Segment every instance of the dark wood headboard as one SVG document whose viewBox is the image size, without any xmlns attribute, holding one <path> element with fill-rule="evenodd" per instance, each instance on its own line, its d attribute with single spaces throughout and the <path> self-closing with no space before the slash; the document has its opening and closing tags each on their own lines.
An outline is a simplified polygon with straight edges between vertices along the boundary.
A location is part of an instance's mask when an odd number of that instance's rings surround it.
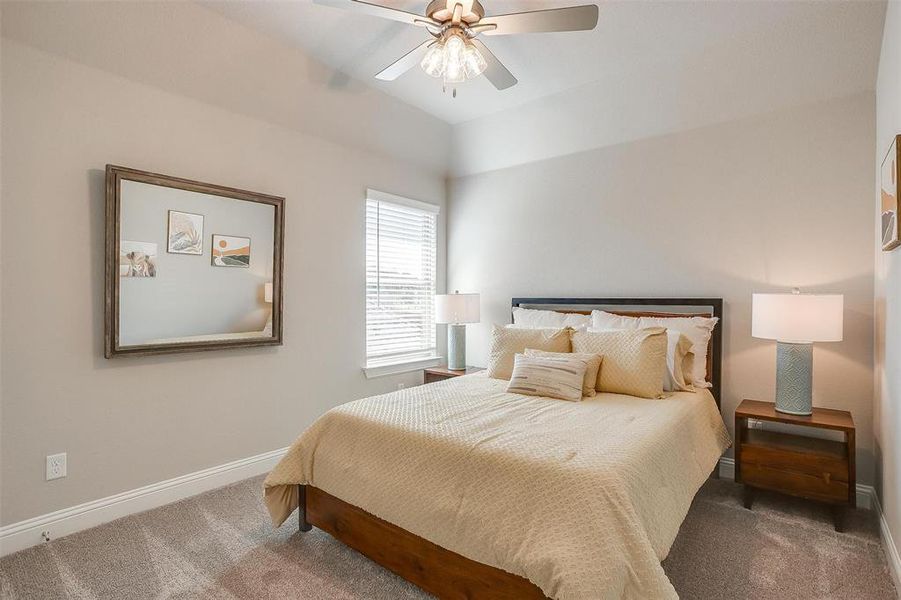
<svg viewBox="0 0 901 600">
<path fill-rule="evenodd" d="M 721 405 L 721 384 L 723 300 L 719 298 L 513 298 L 511 302 L 512 307 L 539 309 L 561 312 L 589 314 L 593 310 L 604 310 L 615 314 L 631 316 L 678 317 L 700 316 L 717 317 L 719 321 L 713 331 L 708 348 L 707 377 L 712 386 L 711 391 L 719 409 Z"/>
</svg>

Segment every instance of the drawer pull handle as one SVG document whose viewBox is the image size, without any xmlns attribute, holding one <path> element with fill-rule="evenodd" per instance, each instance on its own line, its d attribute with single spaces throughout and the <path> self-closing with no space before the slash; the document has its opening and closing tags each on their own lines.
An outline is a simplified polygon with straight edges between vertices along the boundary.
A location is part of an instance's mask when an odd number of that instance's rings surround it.
<svg viewBox="0 0 901 600">
<path fill-rule="evenodd" d="M 831 474 L 829 473 L 824 473 L 823 476 L 824 480 L 827 485 L 830 484 L 831 476 Z"/>
</svg>

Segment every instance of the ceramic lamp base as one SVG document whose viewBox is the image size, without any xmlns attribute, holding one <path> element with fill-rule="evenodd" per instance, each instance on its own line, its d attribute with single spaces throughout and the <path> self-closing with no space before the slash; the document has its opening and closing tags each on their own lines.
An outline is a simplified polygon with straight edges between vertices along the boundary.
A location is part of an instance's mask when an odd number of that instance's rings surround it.
<svg viewBox="0 0 901 600">
<path fill-rule="evenodd" d="M 452 324 L 448 326 L 447 332 L 448 352 L 447 358 L 448 364 L 447 368 L 453 370 L 462 370 L 466 368 L 465 353 L 465 325 L 461 324 Z"/>
<path fill-rule="evenodd" d="M 777 342 L 777 373 L 775 409 L 780 412 L 796 415 L 812 415 L 812 344 L 805 344 Z"/>
</svg>

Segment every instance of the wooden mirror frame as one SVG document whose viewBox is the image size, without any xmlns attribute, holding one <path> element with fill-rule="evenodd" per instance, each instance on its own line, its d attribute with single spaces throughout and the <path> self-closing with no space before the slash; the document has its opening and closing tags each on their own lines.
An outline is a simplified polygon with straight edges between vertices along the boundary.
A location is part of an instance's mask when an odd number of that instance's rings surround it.
<svg viewBox="0 0 901 600">
<path fill-rule="evenodd" d="M 106 165 L 105 277 L 105 345 L 104 354 L 106 358 L 192 352 L 236 348 L 283 345 L 283 260 L 284 238 L 284 198 L 270 195 L 211 184 L 113 165 Z M 120 192 L 122 179 L 160 186 L 270 205 L 274 207 L 272 322 L 272 336 L 268 337 L 133 345 L 119 347 L 119 268 L 121 203 Z"/>
</svg>

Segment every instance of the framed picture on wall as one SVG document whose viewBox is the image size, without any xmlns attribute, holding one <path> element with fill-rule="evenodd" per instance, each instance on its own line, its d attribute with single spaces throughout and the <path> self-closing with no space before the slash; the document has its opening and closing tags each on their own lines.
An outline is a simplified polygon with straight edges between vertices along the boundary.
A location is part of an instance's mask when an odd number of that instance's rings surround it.
<svg viewBox="0 0 901 600">
<path fill-rule="evenodd" d="M 901 213 L 901 206 L 898 201 L 901 196 L 901 162 L 899 154 L 901 147 L 901 134 L 894 139 L 884 160 L 881 167 L 881 221 L 882 247 L 884 251 L 892 250 L 901 244 L 901 225 L 899 225 L 899 213 Z"/>
</svg>

